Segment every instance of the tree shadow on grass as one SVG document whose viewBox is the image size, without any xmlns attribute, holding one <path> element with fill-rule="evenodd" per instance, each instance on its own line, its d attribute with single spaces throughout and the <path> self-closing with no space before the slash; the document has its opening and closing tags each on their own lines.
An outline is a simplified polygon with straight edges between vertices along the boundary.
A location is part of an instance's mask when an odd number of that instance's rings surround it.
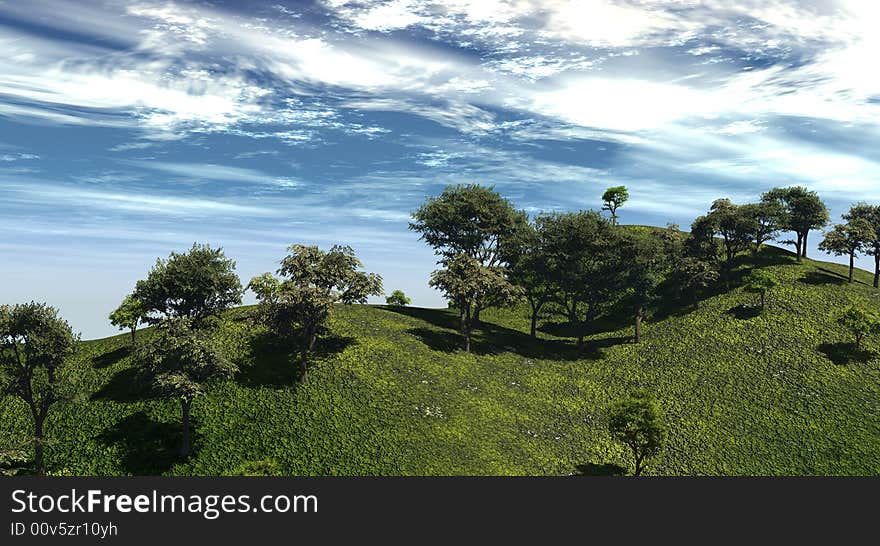
<svg viewBox="0 0 880 546">
<path fill-rule="evenodd" d="M 755 318 L 761 315 L 762 309 L 758 306 L 745 304 L 741 304 L 728 309 L 725 313 L 739 320 L 747 320 Z"/>
<path fill-rule="evenodd" d="M 842 285 L 847 283 L 847 278 L 841 275 L 835 273 L 819 271 L 809 271 L 802 276 L 799 280 L 801 282 L 810 285 Z"/>
<path fill-rule="evenodd" d="M 823 353 L 829 360 L 838 365 L 845 365 L 852 362 L 861 363 L 867 362 L 877 356 L 873 351 L 857 348 L 855 343 L 838 342 L 836 343 L 824 343 L 819 346 L 819 351 Z"/>
<path fill-rule="evenodd" d="M 237 378 L 243 385 L 252 386 L 287 387 L 295 384 L 300 373 L 301 361 L 298 341 L 281 337 L 266 331 L 256 336 L 251 341 L 251 362 L 241 367 Z M 342 351 L 356 342 L 354 337 L 330 336 L 328 337 L 319 337 L 313 350 L 310 354 L 310 359 L 320 359 Z"/>
<path fill-rule="evenodd" d="M 123 359 L 131 354 L 131 346 L 123 346 L 92 358 L 92 363 L 95 368 L 107 368 Z"/>
<path fill-rule="evenodd" d="M 584 476 L 621 476 L 626 475 L 627 469 L 619 465 L 611 463 L 606 463 L 600 464 L 589 462 L 590 463 L 581 464 L 576 466 L 575 475 Z"/>
<path fill-rule="evenodd" d="M 125 403 L 135 402 L 152 398 L 152 385 L 148 377 L 141 370 L 132 367 L 124 369 L 118 372 L 100 389 L 91 396 L 91 400 L 108 400 Z"/>
<path fill-rule="evenodd" d="M 181 439 L 181 428 L 179 423 L 164 423 L 156 421 L 142 411 L 127 416 L 99 435 L 98 439 L 109 446 L 118 446 L 122 452 L 120 463 L 126 473 L 137 475 L 159 475 L 167 471 L 180 459 L 179 454 Z"/>
</svg>

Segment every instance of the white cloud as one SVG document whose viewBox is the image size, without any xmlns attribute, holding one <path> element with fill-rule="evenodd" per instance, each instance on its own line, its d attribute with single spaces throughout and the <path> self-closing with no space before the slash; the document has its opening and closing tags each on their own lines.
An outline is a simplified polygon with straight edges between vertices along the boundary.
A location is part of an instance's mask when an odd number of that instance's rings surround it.
<svg viewBox="0 0 880 546">
<path fill-rule="evenodd" d="M 295 187 L 301 184 L 295 178 L 273 176 L 254 169 L 205 163 L 178 163 L 155 161 L 124 161 L 124 163 L 146 169 L 162 172 L 173 176 L 202 181 L 223 181 L 262 184 L 283 187 Z"/>
</svg>

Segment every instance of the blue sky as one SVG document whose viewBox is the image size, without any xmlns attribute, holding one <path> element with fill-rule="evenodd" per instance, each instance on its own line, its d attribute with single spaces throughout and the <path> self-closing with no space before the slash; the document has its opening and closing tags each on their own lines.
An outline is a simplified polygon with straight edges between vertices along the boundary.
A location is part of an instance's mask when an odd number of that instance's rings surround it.
<svg viewBox="0 0 880 546">
<path fill-rule="evenodd" d="M 159 257 L 201 241 L 221 246 L 236 260 L 242 281 L 276 267 L 289 243 L 351 244 L 368 268 L 384 276 L 386 290 L 403 289 L 421 306 L 441 306 L 443 299 L 426 285 L 435 257 L 406 227 L 410 212 L 449 183 L 490 184 L 529 212 L 599 208 L 601 192 L 610 185 L 627 184 L 632 198 L 621 212 L 624 223 L 687 224 L 719 196 L 746 203 L 774 185 L 802 184 L 821 193 L 836 219 L 856 200 L 880 202 L 880 73 L 876 69 L 878 7 L 868 1 L 803 1 L 451 0 L 446 2 L 317 0 L 313 2 L 184 2 L 0 0 L 0 229 L 0 302 L 40 300 L 54 304 L 86 339 L 114 333 L 105 317 Z"/>
</svg>

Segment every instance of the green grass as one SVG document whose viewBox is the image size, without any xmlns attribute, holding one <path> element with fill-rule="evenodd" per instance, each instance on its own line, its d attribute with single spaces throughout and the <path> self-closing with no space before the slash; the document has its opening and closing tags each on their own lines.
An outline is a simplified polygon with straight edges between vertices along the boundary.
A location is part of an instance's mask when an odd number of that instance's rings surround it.
<svg viewBox="0 0 880 546">
<path fill-rule="evenodd" d="M 548 324 L 535 342 L 528 338 L 528 315 L 523 311 L 486 311 L 471 354 L 461 353 L 453 314 L 446 310 L 357 306 L 339 307 L 304 386 L 293 386 L 295 356 L 252 325 L 244 308 L 228 314 L 217 341 L 242 367 L 237 379 L 217 385 L 194 404 L 195 450 L 190 460 L 178 460 L 179 404 L 151 399 L 133 380 L 126 335 L 83 343 L 74 363 L 84 369 L 83 398 L 56 408 L 49 417 L 47 463 L 52 473 L 96 475 L 140 474 L 213 475 L 227 473 L 255 461 L 270 461 L 284 474 L 352 475 L 419 474 L 565 475 L 573 473 L 612 473 L 629 464 L 626 451 L 608 437 L 605 408 L 635 387 L 653 390 L 669 433 L 667 447 L 647 474 L 841 475 L 880 474 L 880 342 L 870 338 L 860 354 L 851 349 L 847 335 L 834 323 L 834 312 L 855 301 L 880 308 L 880 298 L 867 272 L 857 271 L 857 284 L 845 284 L 846 267 L 808 260 L 797 266 L 790 254 L 770 248 L 760 262 L 781 281 L 763 315 L 748 307 L 757 299 L 731 283 L 693 309 L 668 306 L 645 324 L 642 344 L 628 343 L 633 328 L 627 323 L 606 320 L 604 331 L 589 338 L 587 353 L 576 355 L 572 340 L 554 337 Z M 24 439 L 30 426 L 23 404 L 9 397 L 0 401 L 0 436 Z"/>
</svg>

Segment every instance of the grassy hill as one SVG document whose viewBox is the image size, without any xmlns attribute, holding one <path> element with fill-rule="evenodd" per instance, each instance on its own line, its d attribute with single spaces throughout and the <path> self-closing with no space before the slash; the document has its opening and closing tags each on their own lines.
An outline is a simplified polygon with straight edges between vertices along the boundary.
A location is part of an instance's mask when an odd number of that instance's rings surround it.
<svg viewBox="0 0 880 546">
<path fill-rule="evenodd" d="M 808 260 L 799 266 L 786 251 L 768 248 L 760 262 L 782 282 L 765 314 L 757 314 L 749 304 L 756 298 L 731 283 L 693 309 L 669 305 L 645 324 L 643 344 L 628 343 L 633 329 L 628 322 L 606 321 L 601 332 L 589 337 L 588 352 L 578 356 L 570 339 L 555 338 L 548 323 L 535 342 L 528 337 L 528 317 L 524 311 L 486 311 L 471 354 L 460 352 L 454 314 L 446 310 L 368 306 L 339 307 L 328 336 L 321 340 L 307 385 L 294 386 L 293 353 L 253 326 L 245 308 L 229 313 L 217 340 L 242 369 L 237 379 L 215 386 L 193 405 L 194 455 L 187 461 L 177 460 L 180 408 L 176 402 L 152 400 L 134 379 L 127 335 L 84 342 L 75 362 L 84 369 L 83 398 L 55 409 L 48 422 L 47 462 L 50 472 L 66 474 L 220 474 L 234 472 L 247 462 L 269 460 L 284 474 L 506 474 L 553 475 L 614 473 L 627 464 L 626 452 L 606 434 L 604 408 L 637 386 L 655 391 L 669 434 L 668 446 L 648 474 L 880 474 L 880 342 L 870 338 L 862 352 L 853 352 L 846 334 L 834 323 L 834 312 L 856 300 L 880 308 L 880 297 L 866 272 L 857 271 L 857 284 L 847 285 L 843 266 Z M 0 400 L 0 437 L 24 438 L 29 425 L 24 405 L 10 398 Z"/>
</svg>

